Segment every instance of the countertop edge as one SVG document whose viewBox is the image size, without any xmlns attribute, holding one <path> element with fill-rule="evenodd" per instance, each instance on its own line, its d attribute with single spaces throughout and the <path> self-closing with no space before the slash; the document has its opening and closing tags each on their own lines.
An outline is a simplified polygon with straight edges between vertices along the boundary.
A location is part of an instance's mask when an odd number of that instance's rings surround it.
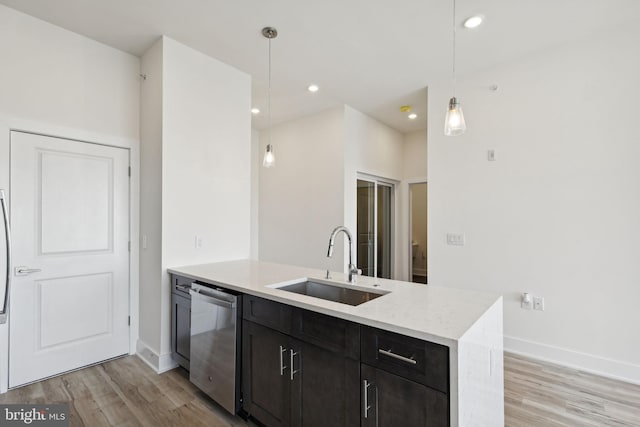
<svg viewBox="0 0 640 427">
<path fill-rule="evenodd" d="M 235 291 L 300 308 L 308 310 L 361 324 L 440 344 L 456 349 L 458 341 L 463 338 L 466 333 L 482 316 L 481 316 L 474 322 L 459 336 L 444 336 L 432 334 L 424 331 L 408 328 L 390 323 L 378 321 L 354 314 L 337 311 L 292 299 L 250 288 L 227 281 L 214 279 L 191 273 L 182 269 L 190 266 L 185 267 L 180 267 L 168 268 L 167 272 L 171 274 L 175 274 L 195 280 L 219 286 Z M 499 303 L 502 297 L 496 297 L 496 301 L 487 308 L 487 310 Z"/>
</svg>

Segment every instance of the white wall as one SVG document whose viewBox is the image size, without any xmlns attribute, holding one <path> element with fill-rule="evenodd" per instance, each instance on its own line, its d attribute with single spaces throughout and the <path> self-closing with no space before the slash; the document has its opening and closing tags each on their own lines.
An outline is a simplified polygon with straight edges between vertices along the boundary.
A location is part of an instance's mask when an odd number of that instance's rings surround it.
<svg viewBox="0 0 640 427">
<path fill-rule="evenodd" d="M 356 181 L 358 172 L 398 181 L 396 196 L 395 275 L 405 280 L 408 275 L 408 207 L 408 178 L 426 180 L 426 131 L 405 135 L 346 105 L 322 113 L 274 126 L 272 130 L 272 141 L 276 157 L 276 166 L 267 170 L 261 166 L 262 156 L 267 145 L 268 131 L 262 131 L 254 141 L 258 148 L 253 166 L 259 174 L 259 258 L 263 260 L 340 271 L 344 271 L 348 257 L 346 239 L 338 238 L 341 243 L 332 260 L 326 260 L 327 243 L 331 230 L 338 225 L 345 225 L 356 234 Z"/>
<path fill-rule="evenodd" d="M 418 130 L 404 135 L 403 168 L 403 179 L 408 180 L 417 180 L 426 179 L 427 173 L 427 130 Z"/>
<path fill-rule="evenodd" d="M 409 259 L 412 255 L 409 219 L 411 217 L 410 210 L 410 184 L 420 182 L 426 182 L 427 178 L 427 129 L 412 132 L 404 135 L 404 155 L 403 166 L 404 172 L 403 181 L 401 184 L 401 193 L 403 202 L 401 206 L 401 216 L 407 220 L 401 222 L 401 239 L 399 251 L 404 260 L 408 260 L 401 267 L 399 278 L 403 280 L 411 280 L 411 275 L 409 271 Z M 426 245 L 422 249 L 426 252 Z"/>
<path fill-rule="evenodd" d="M 171 39 L 164 37 L 144 55 L 143 65 L 150 64 L 145 84 L 153 85 L 148 92 L 143 90 L 143 107 L 149 107 L 150 132 L 142 134 L 142 146 L 155 156 L 148 170 L 143 170 L 143 187 L 156 192 L 150 199 L 150 207 L 155 207 L 157 211 L 147 210 L 141 221 L 149 224 L 148 249 L 143 250 L 142 260 L 149 258 L 149 270 L 143 270 L 141 277 L 145 295 L 152 295 L 141 321 L 140 355 L 160 371 L 170 368 L 170 282 L 166 269 L 183 265 L 248 258 L 250 254 L 250 157 L 251 153 L 250 76 Z M 153 72 L 161 74 L 161 86 L 150 76 Z M 201 237 L 202 247 L 196 248 L 196 236 Z M 161 233 L 158 234 L 157 221 L 161 221 Z M 157 66 L 159 59 L 163 65 L 160 73 Z M 161 177 L 157 162 L 161 162 Z M 158 96 L 162 106 L 159 112 Z M 158 254 L 161 260 L 158 270 Z M 161 210 L 156 206 L 160 200 Z"/>
<path fill-rule="evenodd" d="M 343 272 L 343 252 L 338 245 L 332 259 L 326 259 L 328 241 L 332 228 L 343 224 L 343 180 L 344 108 L 340 107 L 314 115 L 275 126 L 271 130 L 271 139 L 277 164 L 272 168 L 260 167 L 259 214 L 259 255 L 262 260 Z M 268 138 L 268 130 L 260 132 L 260 153 L 264 153 Z"/>
<path fill-rule="evenodd" d="M 252 128 L 251 133 L 251 216 L 250 259 L 259 260 L 259 199 L 260 177 L 260 169 L 262 166 L 262 156 L 265 154 L 261 151 L 260 136 L 258 131 Z"/>
<path fill-rule="evenodd" d="M 402 133 L 348 106 L 345 106 L 345 178 L 344 182 L 345 224 L 355 235 L 357 228 L 357 206 L 356 187 L 357 173 L 363 173 L 396 181 L 394 220 L 394 256 L 392 277 L 402 277 L 407 261 L 405 252 L 399 250 L 403 241 L 402 230 L 404 226 L 401 211 L 401 207 L 405 199 L 400 183 L 403 178 L 404 146 L 404 137 Z"/>
<path fill-rule="evenodd" d="M 468 131 L 463 137 L 444 138 L 441 128 L 450 91 L 447 85 L 432 85 L 429 92 L 433 126 L 429 134 L 429 261 L 430 283 L 458 287 L 502 292 L 505 297 L 505 348 L 640 383 L 640 309 L 640 263 L 637 256 L 640 237 L 640 148 L 637 125 L 640 114 L 640 57 L 637 52 L 640 31 L 634 27 L 562 46 L 462 79 L 457 92 L 466 113 Z M 521 310 L 518 298 L 524 290 L 546 298 L 545 312 Z M 446 232 L 466 232 L 465 247 L 446 246 Z M 496 149 L 497 162 L 486 161 L 486 149 Z M 493 83 L 500 85 L 496 93 L 487 90 Z"/>
<path fill-rule="evenodd" d="M 139 62 L 138 58 L 6 7 L 0 5 L 0 55 L 3 59 L 0 71 L 0 188 L 9 189 L 9 129 L 16 129 L 129 148 L 133 170 L 131 185 L 131 235 L 134 240 L 132 248 L 131 281 L 131 303 L 137 308 L 137 288 L 138 266 L 137 260 L 138 204 L 138 184 Z M 0 392 L 7 389 L 8 351 L 7 325 L 0 325 Z M 131 334 L 137 336 L 136 310 L 134 310 Z M 0 257 L 4 258 L 4 241 L 0 246 Z"/>
<path fill-rule="evenodd" d="M 161 38 L 141 57 L 141 71 L 146 77 L 141 86 L 140 130 L 141 142 L 141 168 L 140 213 L 141 218 L 140 229 L 141 239 L 146 240 L 146 248 L 140 243 L 140 302 L 140 336 L 155 353 L 160 355 L 161 341 L 161 322 L 157 321 L 161 316 L 161 312 L 166 296 L 159 292 L 157 284 L 162 281 L 162 185 L 163 181 L 162 170 L 162 135 L 163 39 Z"/>
</svg>

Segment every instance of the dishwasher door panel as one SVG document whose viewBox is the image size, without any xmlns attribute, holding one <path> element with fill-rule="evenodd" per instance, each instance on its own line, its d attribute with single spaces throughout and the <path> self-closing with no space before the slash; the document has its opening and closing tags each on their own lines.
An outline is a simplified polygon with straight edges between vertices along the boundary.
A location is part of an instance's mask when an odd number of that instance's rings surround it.
<svg viewBox="0 0 640 427">
<path fill-rule="evenodd" d="M 191 338 L 190 381 L 229 412 L 235 415 L 237 408 L 237 389 L 236 366 L 237 356 L 238 296 L 228 294 L 202 286 L 195 285 L 191 292 Z"/>
</svg>

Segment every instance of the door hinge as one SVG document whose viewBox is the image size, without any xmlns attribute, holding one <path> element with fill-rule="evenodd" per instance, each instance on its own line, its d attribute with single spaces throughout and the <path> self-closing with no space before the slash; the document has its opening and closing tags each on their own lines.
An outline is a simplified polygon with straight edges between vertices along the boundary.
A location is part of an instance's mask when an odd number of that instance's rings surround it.
<svg viewBox="0 0 640 427">
<path fill-rule="evenodd" d="M 128 316 L 128 324 L 130 327 L 131 323 L 131 318 L 132 317 Z"/>
<path fill-rule="evenodd" d="M 130 253 L 131 249 L 131 241 L 128 241 L 128 250 Z"/>
<path fill-rule="evenodd" d="M 131 166 L 129 166 L 128 169 L 128 176 L 131 177 Z"/>
</svg>

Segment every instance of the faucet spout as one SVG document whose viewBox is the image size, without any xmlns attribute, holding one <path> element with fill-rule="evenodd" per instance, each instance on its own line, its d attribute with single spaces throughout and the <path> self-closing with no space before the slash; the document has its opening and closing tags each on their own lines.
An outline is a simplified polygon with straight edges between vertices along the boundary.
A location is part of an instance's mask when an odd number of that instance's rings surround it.
<svg viewBox="0 0 640 427">
<path fill-rule="evenodd" d="M 344 226 L 337 226 L 332 232 L 330 236 L 328 249 L 327 253 L 327 257 L 331 259 L 335 243 L 335 239 L 338 233 L 343 232 L 347 236 L 349 245 L 349 264 L 348 268 L 349 272 L 349 282 L 354 284 L 356 275 L 361 274 L 361 270 L 357 269 L 357 268 L 353 262 L 353 245 L 351 232 Z"/>
</svg>

